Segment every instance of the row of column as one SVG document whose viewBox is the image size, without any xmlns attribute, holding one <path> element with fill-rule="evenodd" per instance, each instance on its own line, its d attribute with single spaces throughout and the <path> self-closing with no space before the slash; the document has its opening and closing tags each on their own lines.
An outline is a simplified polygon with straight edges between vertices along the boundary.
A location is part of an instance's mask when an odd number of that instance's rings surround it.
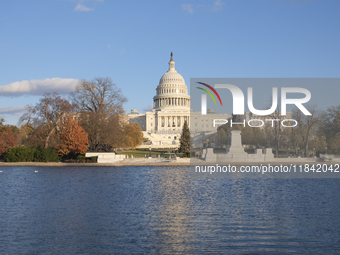
<svg viewBox="0 0 340 255">
<path fill-rule="evenodd" d="M 189 125 L 189 116 L 158 116 L 158 129 L 163 128 L 182 128 L 183 125 L 186 120 L 188 125 Z"/>
<path fill-rule="evenodd" d="M 179 89 L 174 88 L 176 89 L 170 88 L 172 89 L 157 89 L 157 95 L 162 94 L 169 93 L 184 93 L 187 92 L 183 89 L 181 89 L 177 90 Z M 178 90 L 178 92 L 176 91 Z"/>
<path fill-rule="evenodd" d="M 155 99 L 154 102 L 154 107 L 171 106 L 190 106 L 190 99 L 182 98 L 162 98 L 158 99 Z"/>
</svg>

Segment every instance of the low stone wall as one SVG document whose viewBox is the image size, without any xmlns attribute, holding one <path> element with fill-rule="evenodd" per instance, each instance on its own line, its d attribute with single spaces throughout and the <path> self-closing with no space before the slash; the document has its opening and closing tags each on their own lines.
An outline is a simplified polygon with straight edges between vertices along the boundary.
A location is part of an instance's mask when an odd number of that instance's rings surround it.
<svg viewBox="0 0 340 255">
<path fill-rule="evenodd" d="M 97 163 L 113 163 L 121 161 L 125 159 L 127 157 L 124 155 L 118 155 L 112 152 L 107 153 L 103 152 L 87 152 L 85 155 L 85 157 L 97 157 Z"/>
<path fill-rule="evenodd" d="M 321 158 L 325 161 L 340 162 L 340 155 L 336 154 L 320 154 L 320 158 Z"/>
<path fill-rule="evenodd" d="M 234 154 L 230 153 L 222 154 L 213 154 L 213 148 L 208 148 L 203 150 L 202 159 L 207 162 L 215 162 L 220 164 L 223 163 L 247 162 L 252 162 L 257 163 L 259 162 L 274 163 L 278 162 L 295 163 L 303 162 L 308 163 L 319 162 L 323 162 L 324 160 L 316 157 L 310 158 L 275 158 L 271 148 L 264 149 L 264 153 L 262 153 L 262 149 L 257 149 L 255 154 L 249 154 L 245 153 L 241 154 L 236 153 Z"/>
</svg>

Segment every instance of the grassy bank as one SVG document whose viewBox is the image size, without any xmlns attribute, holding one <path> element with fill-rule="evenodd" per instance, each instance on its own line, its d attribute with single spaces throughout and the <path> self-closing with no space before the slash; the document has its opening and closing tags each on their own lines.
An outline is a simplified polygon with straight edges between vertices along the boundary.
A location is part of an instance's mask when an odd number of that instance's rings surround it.
<svg viewBox="0 0 340 255">
<path fill-rule="evenodd" d="M 134 158 L 139 158 L 143 157 L 144 159 L 145 155 L 148 157 L 149 157 L 149 153 L 154 157 L 158 157 L 160 154 L 160 157 L 168 158 L 170 156 L 169 152 L 172 153 L 174 153 L 174 151 L 152 151 L 150 152 L 146 150 L 131 150 L 127 151 L 118 151 L 114 153 L 122 155 L 128 155 L 130 158 L 132 154 Z M 176 154 L 179 156 L 182 156 L 182 154 L 180 153 Z"/>
</svg>

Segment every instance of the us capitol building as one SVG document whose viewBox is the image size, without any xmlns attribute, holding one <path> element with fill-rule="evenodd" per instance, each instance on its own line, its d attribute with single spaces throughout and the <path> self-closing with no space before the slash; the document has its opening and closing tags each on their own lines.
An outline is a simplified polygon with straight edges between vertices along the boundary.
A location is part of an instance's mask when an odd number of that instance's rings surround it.
<svg viewBox="0 0 340 255">
<path fill-rule="evenodd" d="M 146 145 L 147 148 L 152 147 L 176 148 L 179 147 L 179 139 L 185 120 L 190 126 L 190 97 L 188 94 L 188 88 L 185 83 L 184 79 L 175 69 L 175 63 L 173 59 L 173 55 L 172 52 L 168 71 L 162 76 L 156 89 L 156 94 L 153 99 L 153 110 L 144 114 L 138 113 L 136 109 L 131 110 L 131 113 L 127 115 L 130 123 L 138 123 L 142 129 L 144 138 L 150 141 L 150 145 Z"/>
<path fill-rule="evenodd" d="M 162 149 L 169 148 L 179 148 L 179 138 L 185 121 L 186 121 L 191 131 L 191 135 L 195 134 L 195 130 L 199 130 L 200 133 L 204 132 L 207 133 L 216 132 L 216 127 L 212 127 L 212 119 L 217 118 L 230 118 L 231 116 L 227 114 L 218 114 L 209 109 L 207 115 L 203 115 L 199 112 L 190 111 L 190 97 L 188 94 L 188 87 L 186 86 L 184 78 L 176 70 L 172 52 L 168 71 L 162 76 L 156 89 L 156 94 L 153 98 L 153 110 L 150 112 L 140 113 L 135 109 L 131 110 L 131 113 L 127 114 L 127 118 L 130 123 L 138 123 L 142 128 L 144 139 L 149 141 L 137 147 L 146 149 L 153 148 L 158 148 Z"/>
<path fill-rule="evenodd" d="M 179 140 L 184 122 L 186 121 L 190 129 L 192 141 L 192 146 L 196 148 L 201 147 L 205 138 L 217 132 L 217 127 L 213 127 L 213 119 L 229 119 L 233 117 L 229 114 L 223 113 L 215 113 L 212 109 L 208 109 L 206 115 L 202 115 L 201 112 L 192 111 L 190 106 L 191 100 L 188 94 L 188 88 L 185 83 L 184 79 L 175 69 L 175 63 L 173 59 L 173 54 L 171 54 L 168 71 L 162 76 L 156 89 L 156 94 L 153 98 L 153 111 L 139 114 L 136 109 L 131 110 L 131 113 L 126 115 L 126 119 L 131 123 L 136 123 L 141 126 L 145 142 L 136 148 L 153 149 L 174 149 L 179 148 Z M 251 119 L 264 119 L 268 116 L 258 116 L 246 111 L 244 116 L 240 116 L 242 121 L 247 121 Z M 292 118 L 292 113 L 287 111 L 287 119 Z"/>
</svg>

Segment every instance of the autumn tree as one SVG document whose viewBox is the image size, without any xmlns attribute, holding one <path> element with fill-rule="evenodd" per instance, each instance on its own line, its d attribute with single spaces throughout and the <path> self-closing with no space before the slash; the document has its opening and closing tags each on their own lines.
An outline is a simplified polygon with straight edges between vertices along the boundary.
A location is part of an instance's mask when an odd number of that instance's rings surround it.
<svg viewBox="0 0 340 255">
<path fill-rule="evenodd" d="M 183 126 L 181 135 L 180 140 L 180 146 L 179 151 L 187 155 L 190 153 L 190 131 L 188 126 L 187 121 L 185 121 Z"/>
<path fill-rule="evenodd" d="M 217 142 L 218 144 L 224 146 L 222 145 L 227 145 L 228 143 L 228 135 L 222 127 L 219 131 L 218 129 L 217 136 Z"/>
<path fill-rule="evenodd" d="M 301 145 L 302 147 L 302 134 L 303 128 L 302 130 L 301 126 L 303 119 L 303 117 L 302 112 L 298 109 L 296 109 L 292 111 L 292 118 L 297 121 L 298 125 L 296 127 L 290 128 L 289 132 L 289 136 L 291 144 L 294 147 L 296 155 L 298 153 L 298 149 Z"/>
<path fill-rule="evenodd" d="M 20 135 L 20 131 L 19 130 L 16 126 L 10 125 L 6 125 L 4 124 L 5 120 L 2 118 L 0 118 L 0 156 L 10 148 L 16 146 L 17 146 Z"/>
<path fill-rule="evenodd" d="M 67 114 L 71 113 L 74 108 L 74 106 L 70 104 L 68 100 L 62 98 L 56 91 L 52 93 L 44 93 L 43 97 L 39 101 L 35 106 L 28 106 L 25 114 L 20 118 L 20 122 L 24 125 L 27 125 L 27 127 L 33 129 L 37 139 L 39 138 L 40 145 L 45 148 L 49 148 L 51 137 L 56 134 L 56 131 L 62 119 L 67 116 Z"/>
<path fill-rule="evenodd" d="M 4 129 L 4 124 L 5 120 L 2 118 L 0 118 L 0 132 L 3 127 Z"/>
<path fill-rule="evenodd" d="M 142 130 L 139 124 L 133 123 L 128 123 L 124 125 L 124 144 L 126 147 L 130 147 L 134 148 L 139 145 L 140 145 L 143 140 L 143 137 Z M 115 146 L 117 147 L 120 145 L 118 144 Z"/>
<path fill-rule="evenodd" d="M 13 131 L 13 126 L 2 126 L 0 130 L 0 156 L 4 154 L 8 149 L 17 145 L 18 143 L 18 138 Z"/>
<path fill-rule="evenodd" d="M 320 122 L 320 129 L 322 133 L 325 137 L 327 145 L 328 150 L 340 151 L 340 105 L 336 105 L 338 106 L 333 106 L 328 108 L 327 110 L 322 113 L 322 117 L 320 117 L 321 121 Z"/>
<path fill-rule="evenodd" d="M 61 155 L 66 155 L 70 153 L 77 154 L 83 154 L 86 152 L 88 145 L 88 135 L 80 125 L 79 125 L 77 120 L 70 117 L 66 117 L 63 121 L 63 122 L 60 128 L 59 135 L 60 142 L 58 146 L 58 154 Z"/>
<path fill-rule="evenodd" d="M 302 138 L 305 152 L 305 156 L 308 156 L 308 148 L 311 139 L 316 132 L 318 124 L 319 124 L 319 114 L 316 108 L 316 106 L 309 106 L 308 109 L 311 114 L 311 115 L 304 116 L 302 122 L 297 126 L 301 128 L 301 130 Z"/>
<path fill-rule="evenodd" d="M 230 125 L 226 124 L 223 124 L 217 128 L 217 140 L 219 144 L 224 145 L 228 145 L 229 143 L 229 134 L 231 130 L 231 129 Z"/>
<path fill-rule="evenodd" d="M 121 116 L 124 112 L 123 105 L 127 100 L 122 94 L 120 89 L 112 82 L 111 78 L 96 78 L 91 81 L 82 80 L 77 84 L 75 92 L 71 94 L 72 101 L 79 106 L 81 115 L 80 122 L 81 125 L 89 135 L 89 143 L 106 143 L 115 144 L 121 137 L 123 130 Z"/>
</svg>

